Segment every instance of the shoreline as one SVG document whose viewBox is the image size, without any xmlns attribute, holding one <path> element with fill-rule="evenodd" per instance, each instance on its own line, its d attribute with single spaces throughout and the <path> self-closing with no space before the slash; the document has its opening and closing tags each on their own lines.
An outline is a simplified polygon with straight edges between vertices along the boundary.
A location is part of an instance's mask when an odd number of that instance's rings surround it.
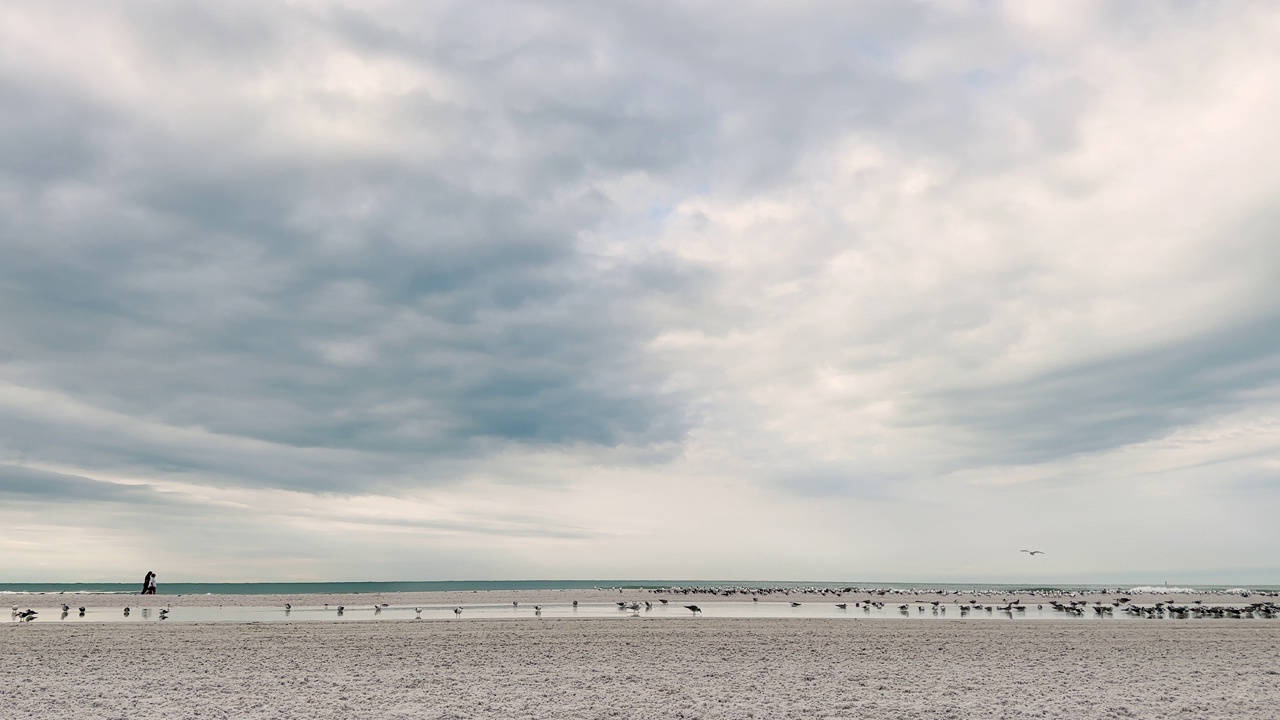
<svg viewBox="0 0 1280 720">
<path fill-rule="evenodd" d="M 982 603 L 1006 603 L 1013 601 L 1031 605 L 1076 600 L 1110 602 L 1126 596 L 1135 604 L 1153 605 L 1159 603 L 1247 604 L 1251 602 L 1272 600 L 1280 594 L 1271 592 L 1244 595 L 1215 592 L 1180 593 L 1050 592 L 951 591 L 935 592 L 903 591 L 832 593 L 825 594 L 794 589 L 763 594 L 656 590 L 553 590 L 495 590 L 306 594 L 220 595 L 210 594 L 174 595 L 153 595 L 102 593 L 12 593 L 4 596 L 11 603 L 21 605 L 33 604 L 37 599 L 93 608 L 124 607 L 274 607 L 289 603 L 297 607 L 330 605 L 363 606 L 384 603 L 401 606 L 428 605 L 508 604 L 518 602 L 523 605 L 568 603 L 577 600 L 582 603 L 643 602 L 665 598 L 674 603 L 723 602 L 753 602 L 753 596 L 760 602 L 853 603 L 869 599 L 889 603 L 941 603 L 949 606 L 965 604 L 972 600 Z"/>
</svg>

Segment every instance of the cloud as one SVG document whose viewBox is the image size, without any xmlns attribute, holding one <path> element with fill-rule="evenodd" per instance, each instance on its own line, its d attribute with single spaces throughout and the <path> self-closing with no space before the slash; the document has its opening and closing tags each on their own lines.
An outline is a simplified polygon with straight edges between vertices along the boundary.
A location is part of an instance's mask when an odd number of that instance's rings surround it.
<svg viewBox="0 0 1280 720">
<path fill-rule="evenodd" d="M 843 557 L 797 546 L 840 547 L 847 517 L 885 539 L 865 573 L 909 566 L 938 578 L 970 562 L 945 552 L 914 566 L 894 538 L 944 540 L 976 522 L 1070 529 L 1046 504 L 1098 532 L 1135 522 L 1154 538 L 1171 526 L 1059 498 L 1100 478 L 1163 477 L 1186 493 L 1157 501 L 1161 518 L 1181 518 L 1212 500 L 1217 526 L 1273 502 L 1264 456 L 1276 394 L 1277 158 L 1270 118 L 1280 113 L 1274 62 L 1280 15 L 1249 3 L 1151 9 L 1084 4 L 1067 13 L 1006 3 L 582 4 L 553 2 L 132 4 L 64 1 L 0 10 L 0 254 L 0 476 L 32 529 L 75 503 L 75 522 L 124 537 L 117 506 L 218 519 L 215 534 L 260 538 L 201 563 L 232 577 L 237 556 L 269 575 L 271 550 L 314 541 L 305 572 L 362 568 L 357 549 L 455 538 L 457 552 L 432 572 L 767 575 L 846 572 Z M 1218 439 L 1192 461 L 1170 442 L 1209 429 L 1251 437 L 1249 453 Z M 379 567 L 394 576 L 416 567 L 392 552 Z M 973 567 L 991 577 L 1026 569 L 998 562 Z M 1130 511 L 1151 501 L 1136 484 L 1123 495 Z M 353 549 L 315 539 L 341 525 Z M 1228 473 L 1231 492 L 1217 494 L 1209 465 Z M 166 519 L 154 531 L 195 537 Z M 1272 568 L 1260 554 L 1241 566 Z"/>
<path fill-rule="evenodd" d="M 133 505 L 146 505 L 167 504 L 162 495 L 157 495 L 151 487 L 97 481 L 81 477 L 32 469 L 19 466 L 3 465 L 0 469 L 0 494 L 8 495 L 12 500 L 44 502 L 54 501 L 127 503 Z"/>
</svg>

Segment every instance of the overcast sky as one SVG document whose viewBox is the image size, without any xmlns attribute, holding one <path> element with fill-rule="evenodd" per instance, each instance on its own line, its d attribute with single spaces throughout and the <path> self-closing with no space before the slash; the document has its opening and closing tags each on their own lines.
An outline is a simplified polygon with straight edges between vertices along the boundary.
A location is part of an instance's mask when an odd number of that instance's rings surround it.
<svg viewBox="0 0 1280 720">
<path fill-rule="evenodd" d="M 134 581 L 151 568 L 170 581 L 605 578 L 1067 582 L 1280 583 L 1280 7 L 1271 2 L 488 2 L 144 2 L 49 0 L 0 7 L 0 581 Z"/>
</svg>

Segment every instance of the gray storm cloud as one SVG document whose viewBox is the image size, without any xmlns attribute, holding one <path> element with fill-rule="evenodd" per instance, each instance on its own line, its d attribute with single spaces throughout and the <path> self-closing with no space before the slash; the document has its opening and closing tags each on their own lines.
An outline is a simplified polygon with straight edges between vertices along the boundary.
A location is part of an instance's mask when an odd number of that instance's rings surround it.
<svg viewBox="0 0 1280 720">
<path fill-rule="evenodd" d="M 757 548 L 743 529 L 773 523 L 820 544 L 853 532 L 812 518 L 841 511 L 883 534 L 940 537 L 954 531 L 938 502 L 979 523 L 1025 518 L 1027 532 L 1075 520 L 1103 531 L 1121 516 L 1052 500 L 1063 483 L 1164 476 L 1183 493 L 1133 532 L 1158 535 L 1196 506 L 1209 510 L 1202 528 L 1261 528 L 1252 511 L 1275 506 L 1277 376 L 1277 151 L 1266 119 L 1279 109 L 1276 13 L 1246 4 L 1150 9 L 1083 6 L 1069 13 L 994 3 L 618 4 L 543 3 L 90 3 L 62 0 L 0 10 L 0 494 L 11 500 L 11 542 L 30 542 L 58 522 L 119 532 L 121 503 L 262 538 L 201 561 L 230 578 L 239 552 L 269 576 L 272 549 L 316 542 L 305 564 L 316 575 L 361 568 L 358 554 L 315 539 L 340 523 L 353 548 L 424 541 L 461 544 L 453 560 L 425 567 L 384 557 L 380 573 L 605 573 L 607 554 L 644 538 L 626 574 L 890 573 L 903 565 L 892 550 L 853 569 L 833 551 L 798 566 L 777 536 Z M 1019 568 L 942 553 L 918 574 L 1016 576 Z M 679 559 L 675 538 L 692 533 L 710 543 L 707 560 Z M 196 542 L 203 531 L 166 520 L 164 532 Z M 1258 554 L 1234 566 L 1256 575 L 1275 565 Z M 1118 502 L 1151 508 L 1137 481 Z M 512 544 L 526 541 L 570 553 L 527 555 Z M 1210 465 L 1229 475 L 1214 481 L 1189 469 Z M 1060 572 L 1088 574 L 1086 552 Z"/>
</svg>

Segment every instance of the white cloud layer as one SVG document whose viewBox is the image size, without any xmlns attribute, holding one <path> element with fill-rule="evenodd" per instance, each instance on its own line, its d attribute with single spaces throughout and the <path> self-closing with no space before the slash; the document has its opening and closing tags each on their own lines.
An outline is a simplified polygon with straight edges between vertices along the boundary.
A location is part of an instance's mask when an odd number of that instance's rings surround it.
<svg viewBox="0 0 1280 720">
<path fill-rule="evenodd" d="M 1280 491 L 1280 74 L 1280 10 L 1270 3 L 759 3 L 154 3 L 60 1 L 0 8 L 0 460 L 0 581 L 132 578 L 145 564 L 173 580 L 564 578 L 711 578 L 1275 583 Z"/>
</svg>

